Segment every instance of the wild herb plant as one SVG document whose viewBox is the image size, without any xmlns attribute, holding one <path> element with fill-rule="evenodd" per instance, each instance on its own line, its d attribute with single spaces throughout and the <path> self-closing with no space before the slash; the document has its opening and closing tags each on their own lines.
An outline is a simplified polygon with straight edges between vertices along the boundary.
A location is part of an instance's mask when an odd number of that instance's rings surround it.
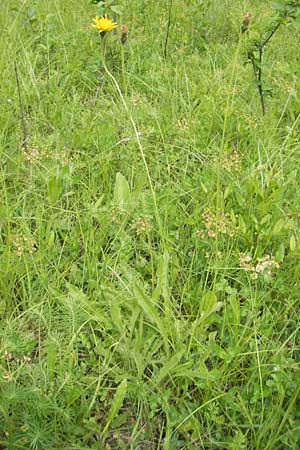
<svg viewBox="0 0 300 450">
<path fill-rule="evenodd" d="M 298 449 L 300 440 L 299 361 L 300 342 L 299 323 L 300 236 L 299 231 L 299 62 L 297 41 L 288 27 L 282 27 L 268 48 L 276 57 L 276 66 L 264 69 L 264 78 L 271 78 L 276 91 L 263 122 L 252 92 L 248 67 L 242 65 L 243 41 L 235 42 L 242 15 L 251 8 L 252 17 L 269 17 L 271 3 L 252 0 L 197 1 L 174 0 L 167 61 L 163 58 L 166 18 L 161 2 L 137 0 L 117 2 L 123 6 L 122 18 L 104 10 L 98 32 L 89 25 L 97 13 L 97 5 L 79 0 L 31 1 L 8 0 L 1 3 L 0 20 L 3 38 L 0 42 L 0 145 L 1 159 L 0 184 L 0 444 L 3 449 L 114 449 L 119 450 L 278 449 Z M 23 135 L 17 81 L 13 75 L 16 56 L 24 117 L 28 130 L 27 152 L 22 147 Z M 99 32 L 105 24 L 107 42 L 101 86 L 98 78 L 103 40 Z M 127 23 L 130 33 L 125 46 L 120 41 L 121 23 Z M 122 47 L 125 53 L 125 73 L 120 55 Z M 34 19 L 28 15 L 28 7 L 34 7 Z"/>
</svg>

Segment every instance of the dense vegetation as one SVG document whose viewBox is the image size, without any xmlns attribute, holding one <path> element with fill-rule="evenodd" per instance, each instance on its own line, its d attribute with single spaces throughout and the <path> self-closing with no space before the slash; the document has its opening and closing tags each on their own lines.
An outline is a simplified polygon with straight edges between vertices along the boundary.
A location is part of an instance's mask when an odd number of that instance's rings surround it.
<svg viewBox="0 0 300 450">
<path fill-rule="evenodd" d="M 272 8 L 272 1 L 246 0 L 128 0 L 97 5 L 88 0 L 2 0 L 0 11 L 1 38 L 0 129 L 1 168 L 0 215 L 0 322 L 0 449 L 120 449 L 145 450 L 251 449 L 263 450 L 300 449 L 299 356 L 300 344 L 299 265 L 300 243 L 299 225 L 300 93 L 299 13 L 296 1 L 284 1 Z M 102 38 L 90 25 L 99 7 L 119 24 Z M 259 61 L 259 44 L 282 18 L 282 23 L 264 48 L 263 61 Z M 282 12 L 285 7 L 294 8 L 289 17 Z M 264 96 L 265 112 L 263 116 L 260 93 Z"/>
</svg>

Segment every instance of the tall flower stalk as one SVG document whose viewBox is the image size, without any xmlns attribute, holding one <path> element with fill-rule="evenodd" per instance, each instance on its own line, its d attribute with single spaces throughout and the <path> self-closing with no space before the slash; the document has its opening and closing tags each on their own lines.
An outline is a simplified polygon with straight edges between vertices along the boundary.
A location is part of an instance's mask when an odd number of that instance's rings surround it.
<svg viewBox="0 0 300 450">
<path fill-rule="evenodd" d="M 117 27 L 117 24 L 110 19 L 105 16 L 96 20 L 96 17 L 92 26 L 98 30 L 102 37 L 101 42 L 101 61 L 105 72 L 111 80 L 115 87 L 117 91 L 124 109 L 126 112 L 133 128 L 137 143 L 146 172 L 149 186 L 151 193 L 153 201 L 154 211 L 156 220 L 159 230 L 162 241 L 163 247 L 165 247 L 165 240 L 157 203 L 156 196 L 150 173 L 145 154 L 140 138 L 140 134 L 137 128 L 137 126 L 129 109 L 122 91 L 118 82 L 114 76 L 108 68 L 106 62 L 105 54 L 106 46 L 106 33 Z M 101 20 L 105 18 L 105 21 Z"/>
</svg>

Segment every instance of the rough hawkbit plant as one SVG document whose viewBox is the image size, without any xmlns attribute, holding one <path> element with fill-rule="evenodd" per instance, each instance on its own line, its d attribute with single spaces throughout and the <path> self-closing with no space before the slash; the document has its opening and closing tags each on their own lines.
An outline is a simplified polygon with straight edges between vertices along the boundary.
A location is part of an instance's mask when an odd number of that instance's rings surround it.
<svg viewBox="0 0 300 450">
<path fill-rule="evenodd" d="M 251 38 L 250 34 L 250 45 L 247 52 L 247 60 L 252 64 L 253 72 L 259 96 L 263 116 L 266 112 L 265 101 L 265 97 L 267 93 L 266 87 L 264 87 L 263 72 L 263 62 L 264 50 L 280 27 L 295 20 L 300 17 L 300 0 L 284 0 L 273 4 L 274 14 L 271 19 L 265 30 L 260 31 L 258 37 Z M 247 13 L 244 17 L 241 29 L 241 33 L 247 32 L 250 21 L 251 14 Z"/>
</svg>

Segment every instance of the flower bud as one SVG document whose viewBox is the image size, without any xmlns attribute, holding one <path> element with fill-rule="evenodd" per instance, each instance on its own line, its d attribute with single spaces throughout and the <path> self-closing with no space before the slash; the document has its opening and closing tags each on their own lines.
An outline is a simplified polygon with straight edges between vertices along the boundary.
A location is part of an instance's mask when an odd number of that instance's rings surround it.
<svg viewBox="0 0 300 450">
<path fill-rule="evenodd" d="M 122 24 L 120 28 L 121 36 L 121 42 L 123 46 L 126 42 L 128 37 L 128 26 L 126 24 Z"/>
<path fill-rule="evenodd" d="M 251 20 L 252 14 L 249 12 L 248 12 L 244 15 L 241 27 L 241 33 L 242 33 L 246 32 L 249 26 Z"/>
</svg>

